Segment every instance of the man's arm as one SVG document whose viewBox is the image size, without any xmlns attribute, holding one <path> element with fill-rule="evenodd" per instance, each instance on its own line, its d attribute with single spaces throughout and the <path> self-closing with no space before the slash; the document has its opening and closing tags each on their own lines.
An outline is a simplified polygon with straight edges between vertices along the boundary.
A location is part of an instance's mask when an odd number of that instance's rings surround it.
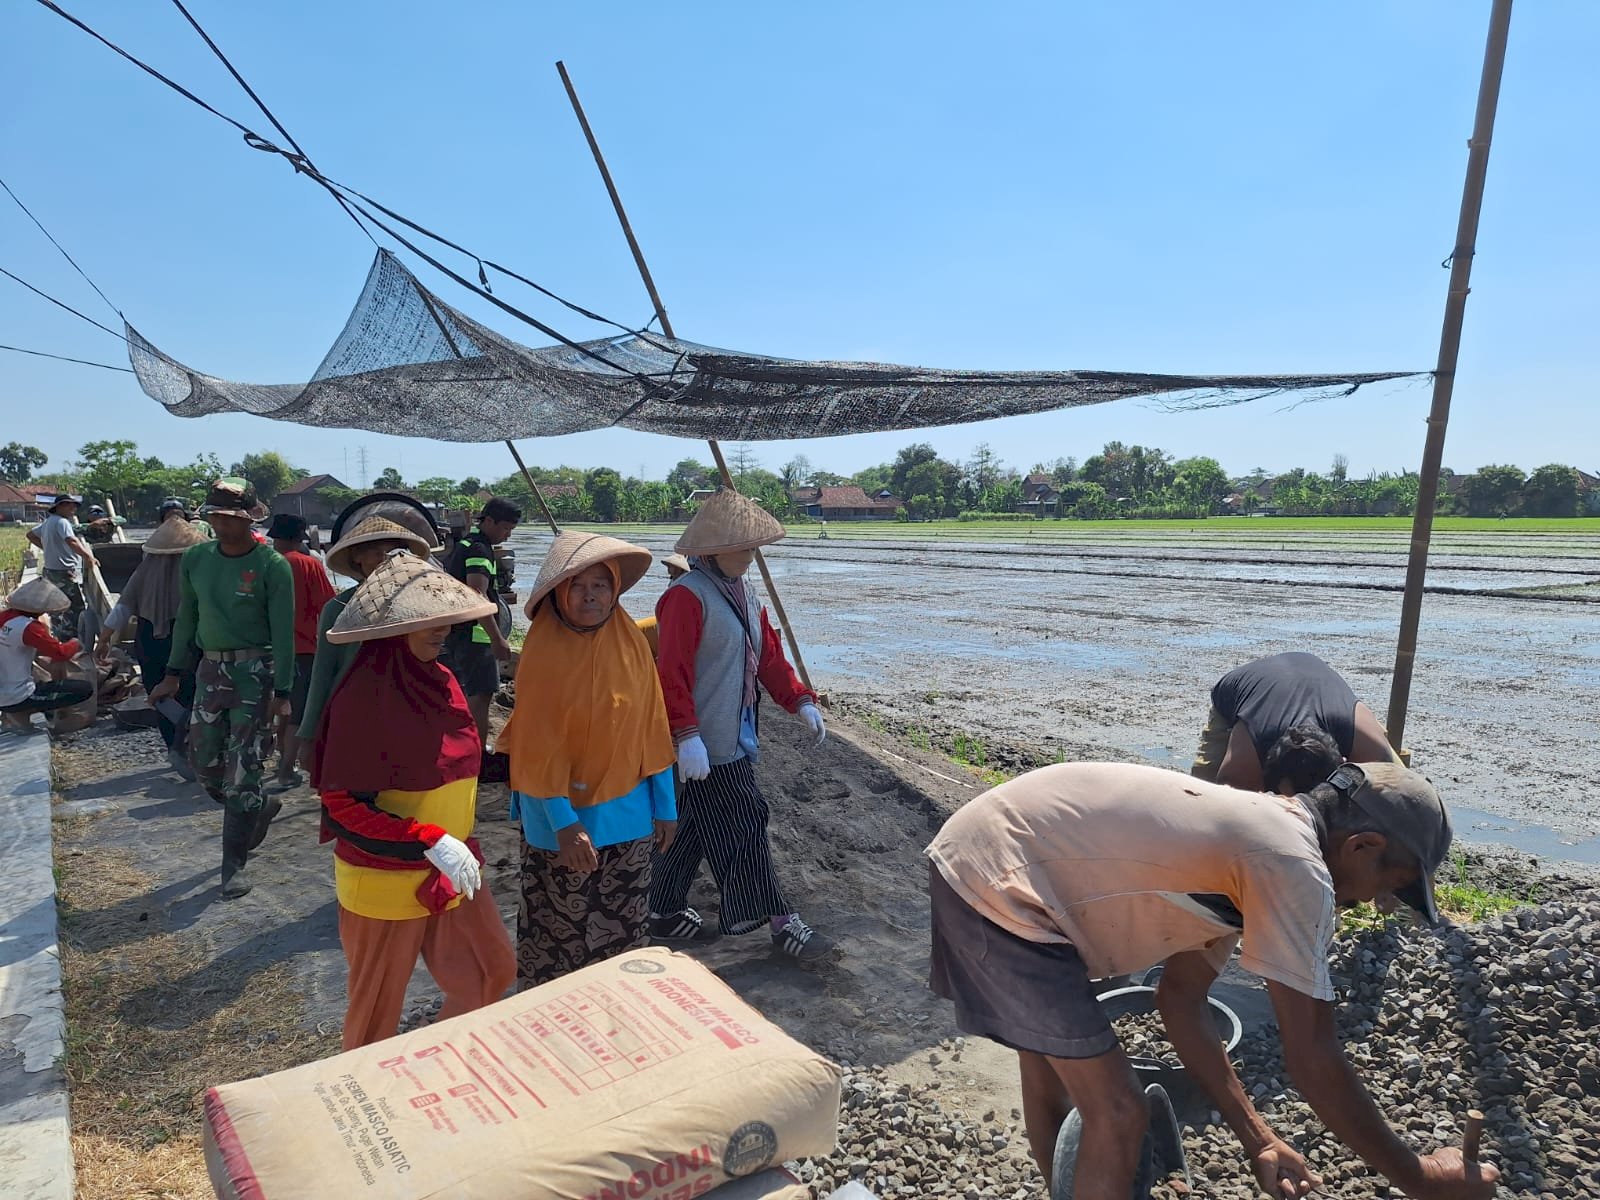
<svg viewBox="0 0 1600 1200">
<path fill-rule="evenodd" d="M 1218 1038 L 1206 996 L 1219 971 L 1200 952 L 1184 952 L 1166 960 L 1157 990 L 1157 1005 L 1168 1037 L 1184 1066 L 1198 1082 L 1251 1157 L 1276 1137 L 1250 1101 Z"/>
<path fill-rule="evenodd" d="M 180 604 L 173 624 L 171 647 L 166 672 L 168 676 L 175 676 L 194 668 L 196 656 L 196 638 L 198 607 L 197 591 L 192 576 L 194 557 L 186 553 L 180 563 Z"/>
<path fill-rule="evenodd" d="M 479 619 L 478 625 L 486 634 L 497 658 L 503 658 L 510 652 L 510 645 L 498 626 L 497 613 Z M 476 571 L 468 571 L 465 576 L 465 582 L 480 594 L 493 599 L 498 599 L 491 594 L 492 576 Z"/>
<path fill-rule="evenodd" d="M 85 543 L 75 535 L 66 538 L 68 546 L 80 557 L 86 567 L 93 567 L 96 561 L 92 552 Z"/>
<path fill-rule="evenodd" d="M 1350 761 L 1358 763 L 1371 762 L 1399 762 L 1399 756 L 1389 742 L 1386 732 L 1370 708 L 1363 703 L 1358 702 L 1355 709 L 1352 744 Z"/>
<path fill-rule="evenodd" d="M 265 587 L 274 671 L 274 691 L 280 699 L 288 696 L 293 687 L 295 674 L 294 631 L 296 613 L 293 570 L 287 560 L 272 552 L 265 574 Z"/>
<path fill-rule="evenodd" d="M 1263 785 L 1261 763 L 1247 725 L 1242 721 L 1235 721 L 1231 731 L 1228 744 L 1218 771 L 1217 780 L 1221 784 L 1249 791 L 1260 791 Z"/>
<path fill-rule="evenodd" d="M 1297 1089 L 1330 1131 L 1362 1159 L 1413 1198 L 1489 1198 L 1494 1194 L 1498 1170 L 1489 1164 L 1464 1163 L 1458 1150 L 1448 1149 L 1423 1158 L 1410 1149 L 1390 1127 L 1343 1054 L 1335 1029 L 1335 1006 L 1270 979 L 1266 983 L 1280 1029 L 1286 1066 Z"/>
<path fill-rule="evenodd" d="M 39 528 L 36 527 L 27 531 L 25 535 L 27 541 L 37 548 L 42 549 L 43 543 L 39 533 Z"/>
</svg>

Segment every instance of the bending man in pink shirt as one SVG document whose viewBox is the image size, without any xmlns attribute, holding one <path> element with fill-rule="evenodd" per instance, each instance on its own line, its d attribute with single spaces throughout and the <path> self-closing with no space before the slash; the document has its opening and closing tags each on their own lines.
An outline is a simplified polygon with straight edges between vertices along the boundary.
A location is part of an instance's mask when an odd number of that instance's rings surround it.
<svg viewBox="0 0 1600 1200">
<path fill-rule="evenodd" d="M 1301 1154 L 1274 1133 L 1246 1095 L 1214 1032 L 1205 994 L 1241 938 L 1241 965 L 1266 979 L 1293 1082 L 1332 1133 L 1408 1195 L 1423 1200 L 1489 1200 L 1499 1172 L 1447 1148 L 1419 1157 L 1393 1132 L 1345 1058 L 1336 1034 L 1328 954 L 1340 905 L 1396 898 L 1436 923 L 1431 875 L 1446 856 L 1452 836 L 1448 814 L 1431 783 L 1397 764 L 1344 765 L 1306 794 L 1289 797 L 1232 789 L 1154 767 L 1075 762 L 1029 772 L 974 799 L 951 818 L 929 848 L 933 924 L 930 987 L 955 1003 L 959 1028 L 1018 1050 L 1030 1148 L 1048 1178 L 1058 1132 L 1073 1104 L 1082 1123 L 1073 1200 L 1127 1200 L 1138 1171 L 1148 1115 L 1126 1056 L 1097 1001 L 1091 979 L 1138 971 L 1165 961 L 1157 999 L 1168 1037 L 1186 1067 L 1239 1138 L 1260 1185 L 1273 1197 L 1305 1197 L 1319 1181 Z"/>
</svg>

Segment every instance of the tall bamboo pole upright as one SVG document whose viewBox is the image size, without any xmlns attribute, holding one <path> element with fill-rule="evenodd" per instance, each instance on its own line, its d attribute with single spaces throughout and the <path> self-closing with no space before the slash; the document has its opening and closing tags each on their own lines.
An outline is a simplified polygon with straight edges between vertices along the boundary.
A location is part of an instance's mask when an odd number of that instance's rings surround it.
<svg viewBox="0 0 1600 1200">
<path fill-rule="evenodd" d="M 1511 18 L 1512 0 L 1493 0 L 1454 249 L 1450 261 L 1450 275 L 1414 518 L 1387 722 L 1389 740 L 1398 752 L 1403 744 L 1438 483 L 1459 352 L 1464 317 Z"/>
<path fill-rule="evenodd" d="M 676 338 L 672 326 L 603 155 L 564 63 L 558 60 L 556 67 L 607 191 L 639 272 L 664 333 L 668 338 Z M 764 556 L 759 548 L 755 552 L 755 560 L 794 659 L 794 664 L 804 684 L 814 690 L 799 644 Z M 712 438 L 708 444 L 723 484 L 730 490 L 737 490 L 718 441 Z"/>
</svg>

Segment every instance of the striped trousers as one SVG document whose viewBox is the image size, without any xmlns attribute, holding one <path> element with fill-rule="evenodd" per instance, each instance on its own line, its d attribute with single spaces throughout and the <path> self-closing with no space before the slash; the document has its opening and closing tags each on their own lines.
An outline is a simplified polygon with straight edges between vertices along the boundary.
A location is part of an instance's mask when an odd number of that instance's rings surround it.
<svg viewBox="0 0 1600 1200">
<path fill-rule="evenodd" d="M 769 808 L 756 783 L 753 764 L 744 756 L 731 763 L 712 766 L 706 780 L 685 781 L 678 803 L 679 820 L 676 841 L 654 862 L 649 911 L 660 916 L 677 915 L 687 907 L 689 893 L 703 861 L 708 865 L 720 893 L 719 923 L 723 933 L 733 935 L 749 932 L 765 924 L 769 918 L 792 912 L 777 880 L 767 833 Z"/>
</svg>

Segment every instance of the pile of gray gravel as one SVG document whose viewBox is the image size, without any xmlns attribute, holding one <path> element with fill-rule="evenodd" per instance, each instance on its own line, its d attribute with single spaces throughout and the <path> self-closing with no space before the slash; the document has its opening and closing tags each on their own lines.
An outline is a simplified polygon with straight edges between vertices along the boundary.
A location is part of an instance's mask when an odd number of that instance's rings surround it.
<svg viewBox="0 0 1600 1200">
<path fill-rule="evenodd" d="M 821 1198 L 853 1179 L 884 1200 L 903 1197 L 949 1197 L 953 1200 L 1038 1200 L 1047 1194 L 1028 1153 L 1018 1111 L 987 1110 L 979 1120 L 947 1114 L 938 1103 L 936 1085 L 914 1085 L 890 1080 L 882 1068 L 847 1065 L 843 1081 L 838 1145 L 831 1157 L 803 1160 L 791 1168 Z M 961 1038 L 942 1047 L 959 1052 Z"/>
<path fill-rule="evenodd" d="M 1486 1112 L 1483 1157 L 1500 1165 L 1505 1176 L 1498 1196 L 1558 1200 L 1600 1197 L 1600 893 L 1588 892 L 1472 926 L 1435 931 L 1395 925 L 1341 940 L 1333 968 L 1343 999 L 1339 1009 L 1340 1033 L 1351 1061 L 1394 1126 L 1419 1152 L 1460 1143 L 1462 1116 L 1470 1106 Z M 945 1196 L 965 1200 L 1038 1200 L 1046 1191 L 1029 1158 L 1019 1113 L 986 1112 L 980 1120 L 943 1111 L 936 1087 L 892 1082 L 881 1069 L 846 1065 L 838 1150 L 833 1155 L 796 1164 L 818 1197 L 853 1179 L 881 1197 Z M 1305 1153 L 1326 1181 L 1319 1195 L 1331 1200 L 1399 1196 L 1333 1138 L 1290 1086 L 1273 1029 L 1242 1043 L 1236 1059 L 1244 1085 L 1276 1130 Z M 1200 1122 L 1184 1131 L 1196 1194 L 1221 1200 L 1256 1200 L 1259 1194 L 1232 1131 L 1199 1113 Z M 1157 1186 L 1154 1200 L 1180 1200 L 1188 1193 L 1176 1182 Z"/>
</svg>

